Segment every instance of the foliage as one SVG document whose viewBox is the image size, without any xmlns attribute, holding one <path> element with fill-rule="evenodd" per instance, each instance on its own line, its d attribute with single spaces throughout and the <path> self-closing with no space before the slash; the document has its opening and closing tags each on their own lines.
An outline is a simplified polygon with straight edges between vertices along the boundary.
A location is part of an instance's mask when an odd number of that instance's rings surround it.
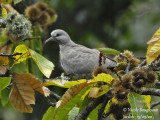
<svg viewBox="0 0 160 120">
<path fill-rule="evenodd" d="M 150 66 L 152 62 L 156 68 L 159 64 L 159 40 L 159 28 L 148 43 L 148 48 L 146 54 L 147 63 L 144 67 L 141 60 L 135 57 L 133 53 L 128 50 L 126 50 L 122 53 L 115 49 L 103 47 L 98 49 L 100 51 L 106 54 L 113 54 L 117 56 L 113 58 L 117 62 L 117 66 L 114 69 L 114 71 L 102 68 L 93 71 L 93 75 L 91 79 L 82 79 L 74 81 L 69 81 L 59 78 L 55 78 L 45 82 L 40 81 L 44 78 L 43 75 L 49 79 L 54 68 L 54 64 L 42 56 L 43 49 L 42 40 L 45 36 L 45 32 L 47 31 L 47 27 L 56 21 L 57 17 L 57 13 L 46 4 L 49 0 L 44 2 L 39 2 L 27 7 L 24 12 L 25 12 L 26 18 L 23 14 L 12 13 L 12 9 L 8 14 L 7 9 L 3 8 L 0 15 L 2 34 L 1 32 L 0 51 L 0 92 L 1 104 L 5 107 L 9 102 L 16 109 L 21 112 L 32 113 L 35 102 L 35 90 L 44 96 L 46 102 L 51 103 L 49 99 L 51 92 L 47 87 L 50 86 L 56 86 L 62 88 L 67 88 L 66 92 L 61 97 L 57 102 L 50 105 L 56 104 L 55 107 L 50 106 L 44 115 L 42 120 L 61 120 L 66 119 L 73 120 L 83 112 L 95 100 L 102 98 L 103 100 L 96 105 L 93 110 L 85 111 L 89 114 L 84 118 L 91 120 L 102 118 L 102 116 L 109 115 L 110 118 L 118 119 L 122 119 L 122 117 L 130 115 L 135 120 L 139 119 L 138 117 L 146 116 L 151 119 L 155 119 L 150 109 L 151 95 L 140 95 L 143 93 L 143 89 L 154 85 L 157 81 L 158 77 L 154 70 Z M 88 37 L 84 30 L 81 35 L 92 40 L 92 44 L 98 41 L 92 33 Z M 16 4 L 24 0 L 1 0 L 1 4 L 7 4 L 13 2 Z M 114 31 L 102 20 L 101 22 L 105 24 L 102 28 L 105 29 L 110 29 L 112 33 Z M 92 31 L 94 31 L 96 27 L 100 25 L 99 23 L 92 25 L 90 25 L 95 27 L 87 27 Z M 86 19 L 92 20 L 97 20 L 89 14 Z M 67 7 L 68 6 L 77 2 L 68 2 Z M 105 35 L 101 32 L 94 33 L 100 33 L 102 39 Z M 112 94 L 111 98 L 107 98 L 110 91 Z M 113 24 L 114 24 L 114 17 L 113 20 L 107 20 Z M 9 44 L 7 44 L 7 39 L 11 40 Z M 89 25 L 86 21 L 84 25 Z M 120 8 L 116 7 L 118 12 Z M 102 14 L 103 18 L 107 17 Z M 60 7 L 64 7 L 62 3 Z M 68 15 L 69 22 L 71 21 Z M 129 32 L 127 36 L 130 37 Z M 115 14 L 119 14 L 116 11 Z M 33 39 L 37 37 L 39 39 Z M 139 110 L 145 110 L 140 112 Z M 103 55 L 99 57 L 104 57 Z M 88 2 L 92 4 L 94 3 Z M 70 31 L 74 31 L 74 29 Z M 97 14 L 96 8 L 95 9 Z"/>
</svg>

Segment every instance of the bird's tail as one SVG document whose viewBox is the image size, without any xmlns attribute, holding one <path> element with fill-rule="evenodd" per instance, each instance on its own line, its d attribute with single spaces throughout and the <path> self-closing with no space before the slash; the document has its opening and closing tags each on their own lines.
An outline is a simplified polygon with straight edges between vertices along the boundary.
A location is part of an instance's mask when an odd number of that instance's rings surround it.
<svg viewBox="0 0 160 120">
<path fill-rule="evenodd" d="M 106 61 L 104 65 L 108 68 L 112 68 L 117 66 L 117 62 L 114 60 L 106 56 L 106 60 L 104 61 Z"/>
</svg>

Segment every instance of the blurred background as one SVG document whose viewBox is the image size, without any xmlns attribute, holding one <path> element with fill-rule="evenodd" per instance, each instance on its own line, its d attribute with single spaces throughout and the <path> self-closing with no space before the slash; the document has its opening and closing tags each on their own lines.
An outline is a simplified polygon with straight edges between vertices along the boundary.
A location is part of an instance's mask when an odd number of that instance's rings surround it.
<svg viewBox="0 0 160 120">
<path fill-rule="evenodd" d="M 55 10 L 58 16 L 57 21 L 47 27 L 42 38 L 43 42 L 49 37 L 52 30 L 58 29 L 62 29 L 66 31 L 74 42 L 84 45 L 90 48 L 94 48 L 107 47 L 113 48 L 122 52 L 127 49 L 133 52 L 135 56 L 145 56 L 147 48 L 147 41 L 149 41 L 152 36 L 160 26 L 160 0 L 142 0 L 144 1 L 136 0 L 66 0 L 40 0 L 45 3 L 51 8 Z M 45 112 L 49 106 L 46 102 L 46 99 L 38 93 L 36 95 L 36 105 L 34 106 L 34 110 L 32 114 L 23 114 L 11 109 L 5 108 L 0 107 L 0 120 L 41 120 Z M 59 47 L 57 43 L 48 43 L 43 49 L 43 55 L 55 64 L 55 69 L 52 74 L 51 78 L 56 78 L 54 77 L 60 76 L 63 71 L 60 66 L 59 59 Z M 35 3 L 41 1 L 39 0 L 27 0 L 18 4 L 14 8 L 22 14 L 24 14 L 24 8 Z M 65 90 L 60 90 L 59 88 L 55 88 L 58 94 L 62 94 Z M 154 113 L 155 115 L 155 120 L 159 120 L 159 111 Z"/>
</svg>

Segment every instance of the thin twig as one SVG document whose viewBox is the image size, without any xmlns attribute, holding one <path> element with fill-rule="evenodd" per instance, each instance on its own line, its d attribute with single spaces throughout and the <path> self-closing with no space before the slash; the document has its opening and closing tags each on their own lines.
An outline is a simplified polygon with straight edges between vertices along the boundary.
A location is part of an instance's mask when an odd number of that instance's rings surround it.
<svg viewBox="0 0 160 120">
<path fill-rule="evenodd" d="M 13 43 L 9 40 L 8 40 L 1 46 L 3 47 L 7 45 L 11 44 Z"/>
<path fill-rule="evenodd" d="M 25 38 L 19 41 L 22 42 L 23 42 L 27 40 L 36 39 L 40 39 L 42 37 L 29 37 Z"/>
<path fill-rule="evenodd" d="M 138 67 L 142 67 L 142 66 L 146 65 L 146 59 L 138 66 Z"/>
<path fill-rule="evenodd" d="M 102 120 L 104 117 L 104 110 L 108 102 L 111 98 L 107 96 L 105 96 L 104 99 L 104 101 L 102 105 L 101 109 L 98 110 L 98 120 Z"/>
<path fill-rule="evenodd" d="M 52 91 L 50 91 L 50 97 L 52 97 L 57 101 L 62 97 L 58 95 Z"/>
<path fill-rule="evenodd" d="M 155 86 L 156 85 L 160 85 L 160 82 L 156 82 Z"/>
<path fill-rule="evenodd" d="M 152 104 L 150 108 L 151 109 L 152 109 L 158 105 L 160 104 L 160 101 L 157 102 Z"/>
</svg>

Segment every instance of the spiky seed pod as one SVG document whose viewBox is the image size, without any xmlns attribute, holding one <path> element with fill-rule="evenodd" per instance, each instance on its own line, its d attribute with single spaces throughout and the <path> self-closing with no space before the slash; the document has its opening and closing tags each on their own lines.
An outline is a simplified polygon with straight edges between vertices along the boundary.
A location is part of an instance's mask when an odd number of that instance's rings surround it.
<svg viewBox="0 0 160 120">
<path fill-rule="evenodd" d="M 157 79 L 157 74 L 153 71 L 148 68 L 142 68 L 142 69 L 147 75 L 146 82 L 147 86 L 150 85 L 154 85 Z"/>
<path fill-rule="evenodd" d="M 55 15 L 56 13 L 53 9 L 49 8 L 47 9 L 46 10 L 46 11 L 50 16 L 51 17 Z"/>
<path fill-rule="evenodd" d="M 50 19 L 50 17 L 48 13 L 44 11 L 43 11 L 40 16 L 39 15 L 38 21 L 42 26 L 45 25 L 47 25 Z"/>
<path fill-rule="evenodd" d="M 146 78 L 147 85 L 154 85 L 157 79 L 157 74 L 153 71 L 149 71 L 147 74 L 147 80 Z"/>
<path fill-rule="evenodd" d="M 40 14 L 41 12 L 39 11 L 41 10 L 34 6 L 30 6 L 25 9 L 25 14 L 28 18 L 32 20 L 36 20 Z"/>
<path fill-rule="evenodd" d="M 127 63 L 126 62 L 122 62 L 118 64 L 119 65 L 115 67 L 117 72 L 121 70 L 124 70 L 124 72 L 127 66 Z"/>
<path fill-rule="evenodd" d="M 121 55 L 118 55 L 114 57 L 114 59 L 117 63 L 126 62 L 127 62 L 127 60 L 125 56 Z"/>
<path fill-rule="evenodd" d="M 138 69 L 140 70 L 137 70 L 131 73 L 132 77 L 133 75 L 134 77 L 131 81 L 131 90 L 134 91 L 139 92 L 137 93 L 141 92 L 141 88 L 145 86 L 146 85 L 146 81 L 147 75 L 142 69 Z"/>
<path fill-rule="evenodd" d="M 45 3 L 41 2 L 38 2 L 34 5 L 42 11 L 46 10 L 48 7 L 49 6 Z"/>
<path fill-rule="evenodd" d="M 112 88 L 122 87 L 122 82 L 119 80 L 114 80 L 112 86 L 114 87 Z"/>
<path fill-rule="evenodd" d="M 125 75 L 122 79 L 122 86 L 127 89 L 130 89 L 131 87 L 131 82 L 134 78 L 134 76 L 129 74 L 127 75 Z"/>
<path fill-rule="evenodd" d="M 130 68 L 131 70 L 138 66 L 138 65 L 140 61 L 140 60 L 136 58 L 132 58 L 134 59 L 131 59 L 130 64 Z"/>
<path fill-rule="evenodd" d="M 122 117 L 128 113 L 130 109 L 130 105 L 129 102 L 125 102 L 124 104 L 116 104 L 111 102 L 110 105 L 109 109 L 111 113 L 109 116 L 111 120 L 119 120 L 124 118 Z M 125 107 L 125 111 L 124 109 Z"/>
<path fill-rule="evenodd" d="M 127 57 L 130 61 L 133 57 L 133 52 L 132 52 L 128 50 L 124 50 L 124 53 L 123 53 L 126 57 L 127 55 Z"/>
<path fill-rule="evenodd" d="M 92 73 L 92 77 L 93 75 L 94 77 L 98 75 L 99 74 L 104 73 L 112 75 L 113 74 L 112 71 L 106 68 L 102 68 L 101 66 L 96 68 L 95 68 Z"/>
<path fill-rule="evenodd" d="M 6 25 L 6 29 L 8 33 L 9 37 L 12 42 L 16 42 L 23 39 L 27 36 L 30 36 L 31 34 L 31 24 L 29 20 L 22 15 L 18 15 L 14 13 L 10 12 L 5 19 Z"/>
<path fill-rule="evenodd" d="M 128 90 L 122 87 L 118 87 L 114 88 L 114 97 L 119 101 L 123 101 L 127 99 L 127 96 L 129 92 Z"/>
</svg>

